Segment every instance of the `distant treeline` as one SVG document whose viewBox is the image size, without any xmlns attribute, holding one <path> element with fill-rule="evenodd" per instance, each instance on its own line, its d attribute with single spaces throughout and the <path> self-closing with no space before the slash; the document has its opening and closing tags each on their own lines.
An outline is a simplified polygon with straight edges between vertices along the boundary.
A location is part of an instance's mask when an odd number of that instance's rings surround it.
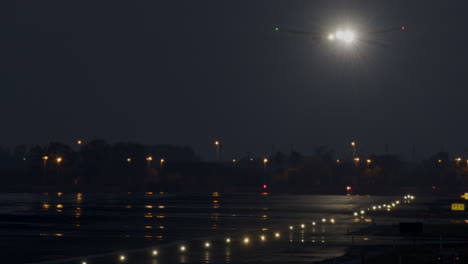
<svg viewBox="0 0 468 264">
<path fill-rule="evenodd" d="M 356 159 L 338 160 L 327 147 L 317 147 L 312 155 L 303 155 L 297 152 L 286 153 L 278 152 L 271 155 L 267 159 L 250 156 L 246 156 L 236 160 L 209 162 L 201 161 L 191 148 L 166 145 L 145 145 L 128 142 L 108 143 L 102 139 L 72 146 L 54 141 L 46 146 L 20 146 L 10 149 L 0 148 L 0 191 L 20 191 L 35 192 L 58 191 L 121 192 L 215 192 L 265 192 L 310 193 L 345 193 L 347 186 L 351 186 L 353 192 L 366 193 L 393 193 L 405 190 L 431 192 L 444 192 L 463 191 L 468 184 L 468 160 L 452 156 L 445 152 L 441 152 L 422 162 L 414 163 L 401 161 L 399 157 L 394 155 L 370 155 Z"/>
</svg>

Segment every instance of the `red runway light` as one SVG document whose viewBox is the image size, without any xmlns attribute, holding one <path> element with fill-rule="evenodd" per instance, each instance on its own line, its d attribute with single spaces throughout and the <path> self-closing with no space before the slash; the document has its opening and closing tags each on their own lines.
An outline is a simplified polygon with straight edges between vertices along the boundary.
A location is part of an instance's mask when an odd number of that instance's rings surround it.
<svg viewBox="0 0 468 264">
<path fill-rule="evenodd" d="M 267 185 L 265 183 L 263 186 L 263 189 L 267 189 Z"/>
<path fill-rule="evenodd" d="M 402 25 L 401 30 L 405 30 L 406 28 L 407 27 L 403 26 Z"/>
</svg>

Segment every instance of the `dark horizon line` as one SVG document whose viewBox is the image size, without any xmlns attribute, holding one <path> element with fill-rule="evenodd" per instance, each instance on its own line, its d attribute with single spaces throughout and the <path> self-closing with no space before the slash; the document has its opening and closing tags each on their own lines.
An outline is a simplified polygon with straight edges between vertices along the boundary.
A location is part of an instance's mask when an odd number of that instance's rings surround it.
<svg viewBox="0 0 468 264">
<path fill-rule="evenodd" d="M 76 151 L 76 147 L 81 147 L 86 145 L 90 142 L 102 141 L 111 146 L 121 144 L 138 145 L 142 147 L 173 147 L 182 149 L 187 148 L 192 151 L 197 158 L 201 161 L 207 162 L 216 161 L 215 154 L 216 145 L 213 143 L 219 140 L 213 140 L 211 144 L 207 144 L 207 146 L 211 145 L 213 154 L 212 158 L 201 157 L 204 156 L 195 150 L 194 146 L 187 144 L 155 143 L 145 143 L 129 140 L 119 140 L 114 142 L 100 138 L 97 138 L 87 141 L 80 139 L 74 140 L 74 143 L 64 143 L 65 141 L 58 141 L 52 140 L 45 144 L 35 143 L 31 143 L 29 144 L 23 143 L 11 145 L 0 145 L 0 150 L 7 150 L 13 155 L 14 149 L 20 147 L 25 147 L 27 152 L 28 152 L 35 147 L 46 148 L 52 144 L 61 144 L 69 147 L 71 151 Z M 329 156 L 333 159 L 352 162 L 353 158 L 351 145 L 348 154 L 341 155 L 328 145 L 317 144 L 311 152 L 304 152 L 298 151 L 294 148 L 294 144 L 290 144 L 290 148 L 289 151 L 281 151 L 285 149 L 283 148 L 275 151 L 275 144 L 272 144 L 272 150 L 266 151 L 267 155 L 261 155 L 255 154 L 251 151 L 244 151 L 242 155 L 233 156 L 232 158 L 226 158 L 219 160 L 228 162 L 234 159 L 240 160 L 243 158 L 251 158 L 262 159 L 274 156 L 278 153 L 289 155 L 295 153 L 299 153 L 304 157 L 308 157 L 321 156 L 315 152 L 319 149 L 328 150 Z M 366 155 L 359 155 L 359 151 L 356 151 L 357 155 L 355 156 L 364 160 L 373 156 L 394 156 L 399 158 L 401 162 L 414 163 L 420 163 L 426 161 L 439 154 L 446 153 L 455 163 L 457 158 L 468 163 L 468 155 L 457 155 L 456 152 L 452 153 L 444 150 L 433 152 L 432 154 L 428 154 L 426 158 L 415 159 L 416 154 L 413 146 L 413 158 L 407 158 L 403 155 L 391 151 L 385 152 L 366 151 Z M 224 144 L 220 143 L 220 151 L 222 152 Z M 388 147 L 390 144 L 383 144 Z"/>
</svg>

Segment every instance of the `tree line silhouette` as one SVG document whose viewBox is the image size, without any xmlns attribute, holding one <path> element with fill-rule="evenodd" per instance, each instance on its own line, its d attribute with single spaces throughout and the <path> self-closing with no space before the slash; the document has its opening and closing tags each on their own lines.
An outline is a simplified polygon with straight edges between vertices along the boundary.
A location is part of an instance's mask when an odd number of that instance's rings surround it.
<svg viewBox="0 0 468 264">
<path fill-rule="evenodd" d="M 350 158 L 342 160 L 336 158 L 333 151 L 325 146 L 318 146 L 312 155 L 306 155 L 293 151 L 289 153 L 275 152 L 265 159 L 248 155 L 236 160 L 210 162 L 201 160 L 191 148 L 168 145 L 146 145 L 129 142 L 119 142 L 111 144 L 103 140 L 93 140 L 88 142 L 73 146 L 57 142 L 52 142 L 45 146 L 36 145 L 29 147 L 0 148 L 0 191 L 16 192 L 20 191 L 35 192 L 62 191 L 117 192 L 206 192 L 274 192 L 297 193 L 326 193 L 335 194 L 346 193 L 346 187 L 350 185 L 352 192 L 363 193 L 393 193 L 399 191 L 445 192 L 464 191 L 468 184 L 468 160 L 452 156 L 446 152 L 440 152 L 421 162 L 402 161 L 397 155 L 368 155 L 357 161 Z"/>
</svg>

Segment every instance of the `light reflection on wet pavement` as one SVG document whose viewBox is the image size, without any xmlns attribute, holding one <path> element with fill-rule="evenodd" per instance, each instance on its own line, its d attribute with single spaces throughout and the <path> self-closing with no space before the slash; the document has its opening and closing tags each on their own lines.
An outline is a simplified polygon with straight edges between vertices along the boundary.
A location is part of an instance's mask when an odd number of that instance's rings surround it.
<svg viewBox="0 0 468 264">
<path fill-rule="evenodd" d="M 28 216 L 39 217 L 23 224 L 29 228 L 18 228 L 23 235 L 24 239 L 41 234 L 34 251 L 27 262 L 62 263 L 120 263 L 119 256 L 125 254 L 125 263 L 293 263 L 312 262 L 342 256 L 352 244 L 365 242 L 370 244 L 376 240 L 366 240 L 348 234 L 373 224 L 365 221 L 365 216 L 353 217 L 353 210 L 395 200 L 396 197 L 316 196 L 298 196 L 276 195 L 269 196 L 251 195 L 147 195 L 128 194 L 124 195 L 49 194 L 45 195 L 31 195 L 25 194 L 22 198 L 21 210 L 13 210 L 5 197 L 0 195 L 0 201 L 5 205 L 2 214 L 10 216 L 12 220 Z M 47 252 L 52 245 L 59 254 L 52 255 Z M 186 245 L 186 252 L 181 252 L 179 246 Z M 210 248 L 204 248 L 206 241 L 210 241 Z M 248 244 L 243 243 L 246 237 L 250 238 Z M 25 263 L 25 261 L 16 262 L 14 258 L 10 263 Z M 157 249 L 157 257 L 150 254 Z M 230 243 L 226 243 L 227 236 L 231 239 Z M 276 232 L 280 232 L 280 237 L 275 237 Z M 293 230 L 289 229 L 289 225 L 294 225 Z"/>
</svg>

